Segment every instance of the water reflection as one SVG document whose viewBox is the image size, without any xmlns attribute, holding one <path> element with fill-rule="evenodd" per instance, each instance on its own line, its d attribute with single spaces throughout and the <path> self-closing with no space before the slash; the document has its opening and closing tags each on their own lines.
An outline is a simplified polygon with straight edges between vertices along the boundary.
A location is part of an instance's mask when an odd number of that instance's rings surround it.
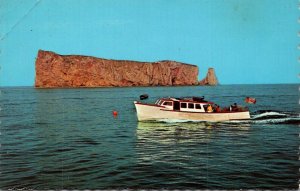
<svg viewBox="0 0 300 191">
<path fill-rule="evenodd" d="M 182 163 L 192 156 L 199 156 L 199 159 L 205 160 L 208 154 L 216 150 L 209 149 L 212 145 L 219 144 L 221 149 L 223 143 L 227 143 L 232 138 L 239 139 L 237 138 L 247 136 L 250 128 L 249 124 L 234 124 L 212 123 L 153 123 L 139 122 L 136 131 L 137 139 L 136 150 L 140 163 L 151 163 L 158 161 L 169 163 L 179 162 Z"/>
<path fill-rule="evenodd" d="M 208 142 L 216 125 L 211 124 L 199 123 L 171 123 L 139 122 L 136 132 L 137 137 L 138 141 L 153 143 L 154 142 L 162 144 L 173 144 L 177 143 L 196 142 L 194 141 L 201 142 Z"/>
<path fill-rule="evenodd" d="M 245 134 L 244 130 L 247 131 L 251 128 L 249 123 L 209 123 L 205 122 L 193 123 L 169 123 L 147 122 L 139 122 L 137 126 L 136 134 L 137 136 L 137 140 L 143 142 L 147 141 L 148 142 L 156 142 L 162 144 L 187 143 L 207 143 L 211 141 L 220 133 L 232 133 L 237 134 L 241 133 Z M 231 129 L 233 131 L 228 131 Z"/>
</svg>

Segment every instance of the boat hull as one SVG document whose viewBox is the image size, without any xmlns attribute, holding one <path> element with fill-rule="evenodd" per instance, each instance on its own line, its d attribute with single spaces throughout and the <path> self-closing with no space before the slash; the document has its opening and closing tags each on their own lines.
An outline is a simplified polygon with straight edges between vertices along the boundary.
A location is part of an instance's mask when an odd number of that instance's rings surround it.
<svg viewBox="0 0 300 191">
<path fill-rule="evenodd" d="M 134 104 L 136 109 L 138 121 L 144 121 L 165 120 L 170 120 L 168 119 L 174 120 L 178 120 L 199 121 L 212 121 L 216 122 L 219 121 L 240 120 L 250 119 L 250 115 L 249 111 L 237 112 L 226 112 L 214 113 L 192 112 L 176 111 L 172 110 L 168 110 L 163 107 L 155 105 L 143 104 L 144 103 L 135 102 Z"/>
</svg>

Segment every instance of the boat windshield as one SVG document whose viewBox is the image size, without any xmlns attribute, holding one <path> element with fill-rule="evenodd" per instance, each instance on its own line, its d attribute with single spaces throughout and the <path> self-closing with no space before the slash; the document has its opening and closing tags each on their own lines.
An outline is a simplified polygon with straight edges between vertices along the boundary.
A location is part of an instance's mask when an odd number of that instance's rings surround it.
<svg viewBox="0 0 300 191">
<path fill-rule="evenodd" d="M 162 105 L 163 101 L 160 99 L 158 99 L 155 104 L 160 105 Z"/>
<path fill-rule="evenodd" d="M 162 105 L 164 101 L 162 100 L 160 100 L 158 104 L 158 105 Z"/>
<path fill-rule="evenodd" d="M 156 104 L 158 104 L 160 100 L 161 99 L 157 99 L 155 103 Z"/>
</svg>

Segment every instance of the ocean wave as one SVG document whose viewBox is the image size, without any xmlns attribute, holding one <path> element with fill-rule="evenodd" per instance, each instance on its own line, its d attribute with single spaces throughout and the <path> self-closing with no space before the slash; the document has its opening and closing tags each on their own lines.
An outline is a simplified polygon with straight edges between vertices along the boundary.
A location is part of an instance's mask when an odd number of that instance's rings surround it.
<svg viewBox="0 0 300 191">
<path fill-rule="evenodd" d="M 267 124 L 300 124 L 300 119 L 299 115 L 292 112 L 275 111 L 269 110 L 268 111 L 260 112 L 262 111 L 256 112 L 259 114 L 256 114 L 252 115 L 251 120 L 252 123 Z"/>
<path fill-rule="evenodd" d="M 255 115 L 253 115 L 252 119 L 258 119 L 273 118 L 280 118 L 288 116 L 286 115 L 288 114 L 278 112 L 276 111 L 269 111 Z"/>
<path fill-rule="evenodd" d="M 287 117 L 289 118 L 285 118 L 269 119 L 265 119 L 253 121 L 253 123 L 264 124 L 298 124 L 299 126 L 300 122 L 300 118 L 293 118 Z"/>
</svg>

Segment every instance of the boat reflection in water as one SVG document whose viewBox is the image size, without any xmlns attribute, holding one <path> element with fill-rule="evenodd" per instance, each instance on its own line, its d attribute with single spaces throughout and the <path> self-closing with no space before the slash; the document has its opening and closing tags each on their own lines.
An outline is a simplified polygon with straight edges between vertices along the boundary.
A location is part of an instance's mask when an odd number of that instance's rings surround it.
<svg viewBox="0 0 300 191">
<path fill-rule="evenodd" d="M 194 168 L 198 168 L 206 163 L 208 158 L 214 157 L 219 157 L 222 151 L 227 150 L 226 145 L 237 144 L 244 144 L 239 141 L 240 137 L 244 137 L 249 134 L 250 124 L 242 123 L 223 123 L 193 122 L 177 123 L 139 122 L 136 132 L 137 139 L 136 148 L 137 153 L 140 164 L 152 164 L 157 162 L 164 163 L 174 166 L 184 166 Z M 192 165 L 199 163 L 198 165 Z"/>
</svg>

